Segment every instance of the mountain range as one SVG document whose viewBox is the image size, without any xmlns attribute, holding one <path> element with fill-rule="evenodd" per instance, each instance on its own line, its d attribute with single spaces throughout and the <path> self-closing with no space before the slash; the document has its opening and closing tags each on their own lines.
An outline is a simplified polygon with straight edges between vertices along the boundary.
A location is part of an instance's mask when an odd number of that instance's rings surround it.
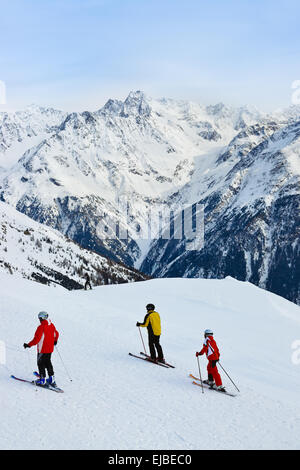
<svg viewBox="0 0 300 470">
<path fill-rule="evenodd" d="M 42 224 L 58 231 L 82 247 L 155 277 L 191 277 L 222 278 L 229 275 L 240 280 L 246 280 L 300 304 L 299 271 L 300 131 L 300 111 L 297 106 L 271 113 L 264 113 L 246 106 L 236 108 L 221 104 L 206 106 L 191 102 L 150 98 L 140 91 L 130 93 L 124 101 L 110 99 L 102 108 L 94 112 L 67 113 L 57 110 L 32 106 L 15 113 L 0 113 L 0 200 Z M 181 223 L 182 210 L 196 208 L 199 203 L 204 207 L 204 245 L 197 250 L 186 250 L 186 237 L 175 237 L 171 230 L 168 238 L 159 237 L 162 230 L 173 220 Z"/>
</svg>

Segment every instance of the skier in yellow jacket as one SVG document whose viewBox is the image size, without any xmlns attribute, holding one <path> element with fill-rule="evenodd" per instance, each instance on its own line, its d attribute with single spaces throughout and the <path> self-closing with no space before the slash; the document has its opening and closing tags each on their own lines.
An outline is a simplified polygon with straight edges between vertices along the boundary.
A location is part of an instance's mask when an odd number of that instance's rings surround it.
<svg viewBox="0 0 300 470">
<path fill-rule="evenodd" d="M 152 360 L 160 362 L 165 363 L 162 349 L 160 344 L 161 326 L 160 318 L 159 314 L 155 310 L 155 306 L 152 304 L 147 304 L 146 309 L 147 309 L 147 313 L 144 319 L 143 323 L 136 322 L 136 326 L 141 327 L 146 327 L 148 331 L 148 337 L 150 353 Z M 157 357 L 155 356 L 157 351 Z"/>
</svg>

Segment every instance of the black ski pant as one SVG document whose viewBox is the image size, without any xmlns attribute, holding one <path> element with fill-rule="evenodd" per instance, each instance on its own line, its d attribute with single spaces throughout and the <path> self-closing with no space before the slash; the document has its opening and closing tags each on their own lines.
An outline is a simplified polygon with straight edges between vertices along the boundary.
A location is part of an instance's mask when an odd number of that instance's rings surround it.
<svg viewBox="0 0 300 470">
<path fill-rule="evenodd" d="M 160 344 L 160 336 L 154 335 L 152 332 L 152 335 L 149 331 L 148 341 L 149 339 L 149 348 L 151 357 L 154 361 L 156 358 L 156 351 L 157 353 L 157 357 L 159 361 L 162 361 L 164 359 L 163 352 L 162 348 Z"/>
<path fill-rule="evenodd" d="M 54 375 L 54 372 L 53 367 L 51 361 L 51 353 L 38 353 L 37 359 L 37 363 L 39 371 L 40 376 L 42 377 L 46 377 L 46 370 L 47 370 L 49 377 Z"/>
<path fill-rule="evenodd" d="M 88 287 L 89 287 L 91 291 L 92 287 L 90 281 L 86 281 L 85 285 L 84 289 L 85 288 L 86 291 Z"/>
</svg>

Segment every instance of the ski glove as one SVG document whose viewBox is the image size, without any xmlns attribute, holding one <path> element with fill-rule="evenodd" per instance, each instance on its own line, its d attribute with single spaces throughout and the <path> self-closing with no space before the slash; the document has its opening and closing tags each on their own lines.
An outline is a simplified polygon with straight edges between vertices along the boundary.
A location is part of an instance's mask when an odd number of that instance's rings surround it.
<svg viewBox="0 0 300 470">
<path fill-rule="evenodd" d="M 142 324 L 139 322 L 137 322 L 136 325 L 138 327 Z"/>
<path fill-rule="evenodd" d="M 211 367 L 214 368 L 215 367 L 217 362 L 218 362 L 218 360 L 215 360 L 211 361 Z"/>
<path fill-rule="evenodd" d="M 24 349 L 29 348 L 31 347 L 26 343 L 23 344 Z"/>
<path fill-rule="evenodd" d="M 200 356 L 201 355 L 200 352 L 196 352 L 196 357 Z"/>
<path fill-rule="evenodd" d="M 57 345 L 57 341 L 54 341 L 54 345 L 56 346 Z"/>
</svg>

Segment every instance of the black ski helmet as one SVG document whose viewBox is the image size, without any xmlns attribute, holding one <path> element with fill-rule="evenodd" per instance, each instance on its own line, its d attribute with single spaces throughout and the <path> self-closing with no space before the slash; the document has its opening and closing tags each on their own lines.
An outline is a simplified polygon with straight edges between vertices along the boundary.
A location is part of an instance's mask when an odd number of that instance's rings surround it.
<svg viewBox="0 0 300 470">
<path fill-rule="evenodd" d="M 150 311 L 155 309 L 155 305 L 150 303 L 146 305 L 146 307 L 147 311 Z"/>
</svg>

